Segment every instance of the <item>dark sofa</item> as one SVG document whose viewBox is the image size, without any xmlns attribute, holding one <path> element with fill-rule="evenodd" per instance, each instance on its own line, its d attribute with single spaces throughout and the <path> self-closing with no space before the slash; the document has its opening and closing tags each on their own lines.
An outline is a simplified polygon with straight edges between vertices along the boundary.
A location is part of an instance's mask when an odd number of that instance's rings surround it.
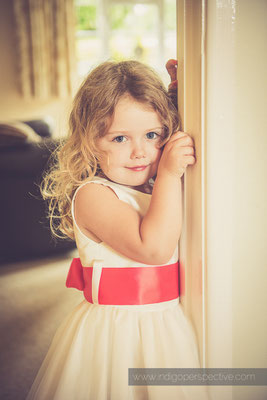
<svg viewBox="0 0 267 400">
<path fill-rule="evenodd" d="M 0 146 L 0 180 L 1 184 L 0 207 L 1 222 L 0 235 L 0 262 L 29 259 L 48 256 L 74 249 L 75 245 L 74 241 L 68 240 L 56 240 L 52 237 L 49 226 L 49 221 L 47 217 L 47 204 L 41 197 L 39 186 L 44 170 L 48 167 L 49 159 L 51 153 L 59 143 L 51 137 L 51 127 L 43 120 L 25 122 L 43 138 L 39 143 L 28 141 L 15 143 L 7 146 Z"/>
</svg>

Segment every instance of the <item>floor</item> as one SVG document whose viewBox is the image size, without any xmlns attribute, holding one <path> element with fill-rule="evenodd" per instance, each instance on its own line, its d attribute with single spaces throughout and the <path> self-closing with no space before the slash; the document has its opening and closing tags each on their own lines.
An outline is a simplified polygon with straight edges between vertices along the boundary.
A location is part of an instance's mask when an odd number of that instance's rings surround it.
<svg viewBox="0 0 267 400">
<path fill-rule="evenodd" d="M 0 310 L 1 316 L 0 335 L 0 400 L 23 400 L 26 396 L 54 335 L 56 330 L 60 323 L 70 310 L 83 299 L 82 293 L 75 289 L 66 289 L 65 282 L 72 257 L 77 257 L 76 250 L 63 255 L 39 260 L 33 260 L 26 262 L 18 262 L 0 266 Z"/>
</svg>

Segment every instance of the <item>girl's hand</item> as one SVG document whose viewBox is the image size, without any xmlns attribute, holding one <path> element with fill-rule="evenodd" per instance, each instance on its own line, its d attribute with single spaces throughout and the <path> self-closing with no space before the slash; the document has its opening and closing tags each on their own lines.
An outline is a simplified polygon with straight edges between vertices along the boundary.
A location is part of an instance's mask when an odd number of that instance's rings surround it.
<svg viewBox="0 0 267 400">
<path fill-rule="evenodd" d="M 168 87 L 168 91 L 172 91 L 177 89 L 177 60 L 173 59 L 169 59 L 166 64 L 166 68 L 171 80 L 171 82 Z"/>
<path fill-rule="evenodd" d="M 163 151 L 159 164 L 157 175 L 164 173 L 167 173 L 176 177 L 181 178 L 185 171 L 188 165 L 193 165 L 195 162 L 195 156 L 194 143 L 192 138 L 187 134 L 183 132 L 179 131 L 172 135 L 169 140 L 166 144 Z"/>
</svg>

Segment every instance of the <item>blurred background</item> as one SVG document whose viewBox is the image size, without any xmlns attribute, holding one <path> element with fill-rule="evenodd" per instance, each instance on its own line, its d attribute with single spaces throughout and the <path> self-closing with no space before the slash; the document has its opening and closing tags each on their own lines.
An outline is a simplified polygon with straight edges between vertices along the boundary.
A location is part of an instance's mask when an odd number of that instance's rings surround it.
<svg viewBox="0 0 267 400">
<path fill-rule="evenodd" d="M 95 66 L 106 60 L 136 59 L 148 64 L 157 71 L 167 86 L 170 81 L 164 64 L 170 58 L 176 58 L 176 0 L 37 0 L 14 0 L 10 1 L 0 0 L 0 51 L 2 55 L 0 70 L 0 169 L 1 186 L 5 195 L 1 200 L 0 207 L 2 226 L 0 233 L 0 261 L 12 260 L 51 254 L 53 250 L 62 250 L 71 246 L 64 242 L 55 244 L 52 240 L 44 206 L 38 186 L 47 167 L 50 154 L 58 146 L 58 141 L 65 138 L 68 132 L 68 119 L 73 97 L 84 78 Z"/>
<path fill-rule="evenodd" d="M 109 60 L 136 59 L 151 65 L 159 73 L 166 85 L 170 82 L 164 65 L 169 58 L 176 58 L 176 0 L 148 0 L 140 1 L 126 0 L 0 0 L 0 183 L 1 187 L 0 206 L 0 311 L 1 315 L 0 334 L 0 400 L 20 400 L 25 398 L 44 358 L 56 330 L 60 323 L 73 307 L 83 299 L 82 292 L 66 289 L 65 282 L 72 257 L 77 257 L 74 241 L 54 240 L 51 235 L 47 213 L 47 206 L 40 196 L 39 185 L 48 166 L 51 153 L 68 132 L 68 118 L 74 94 L 87 73 L 102 61 Z"/>
<path fill-rule="evenodd" d="M 176 58 L 176 0 L 54 0 L 44 1 L 14 0 L 10 1 L 0 0 L 0 50 L 2 55 L 0 71 L 0 121 L 14 119 L 23 120 L 50 116 L 54 124 L 53 136 L 65 136 L 67 129 L 67 118 L 72 98 L 83 78 L 93 67 L 106 60 L 136 59 L 149 64 L 160 74 L 165 84 L 168 85 L 168 76 L 164 65 L 169 58 Z"/>
</svg>

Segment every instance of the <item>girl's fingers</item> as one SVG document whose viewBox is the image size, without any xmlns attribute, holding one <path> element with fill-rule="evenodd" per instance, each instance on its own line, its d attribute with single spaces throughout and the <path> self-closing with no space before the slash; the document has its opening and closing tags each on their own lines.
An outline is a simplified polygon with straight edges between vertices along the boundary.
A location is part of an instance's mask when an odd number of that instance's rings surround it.
<svg viewBox="0 0 267 400">
<path fill-rule="evenodd" d="M 191 156 L 187 156 L 187 165 L 193 165 L 196 161 L 195 157 Z"/>
<path fill-rule="evenodd" d="M 193 155 L 195 154 L 195 150 L 194 147 L 190 146 L 185 146 L 187 147 L 183 147 L 184 151 L 184 154 L 187 155 Z"/>
<path fill-rule="evenodd" d="M 192 156 L 187 156 L 185 162 L 184 161 L 184 166 L 182 168 L 186 169 L 188 165 L 191 165 L 195 164 L 196 161 L 194 157 Z"/>
<path fill-rule="evenodd" d="M 181 131 L 177 131 L 179 132 L 176 132 L 172 135 L 168 141 L 169 142 L 176 140 L 179 138 L 186 136 L 188 136 L 187 134 Z"/>
<path fill-rule="evenodd" d="M 180 140 L 180 143 L 181 142 L 185 144 L 183 145 L 194 145 L 194 142 L 192 138 L 187 134 L 183 132 L 180 131 L 173 134 L 168 141 L 168 143 L 174 142 L 175 141 Z M 183 139 L 181 140 L 179 139 Z"/>
<path fill-rule="evenodd" d="M 184 136 L 188 136 L 188 134 L 182 131 L 178 131 L 174 133 L 173 133 L 171 137 L 171 138 L 174 137 Z"/>
</svg>

